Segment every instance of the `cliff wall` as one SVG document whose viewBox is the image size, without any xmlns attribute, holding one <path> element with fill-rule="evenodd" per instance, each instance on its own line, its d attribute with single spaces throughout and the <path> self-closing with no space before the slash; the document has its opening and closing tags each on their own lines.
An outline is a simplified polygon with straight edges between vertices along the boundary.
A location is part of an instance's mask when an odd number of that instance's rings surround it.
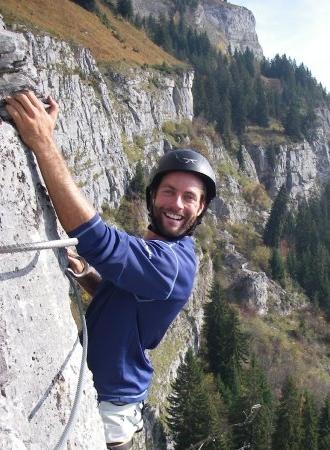
<svg viewBox="0 0 330 450">
<path fill-rule="evenodd" d="M 6 31 L 1 21 L 0 38 L 0 101 L 9 93 L 25 87 L 33 87 L 42 99 L 50 94 L 60 103 L 60 114 L 56 130 L 56 140 L 68 163 L 76 180 L 92 203 L 101 213 L 103 205 L 118 206 L 134 170 L 136 153 L 144 150 L 135 143 L 142 139 L 147 166 L 163 151 L 162 124 L 168 120 L 192 119 L 193 113 L 191 88 L 193 73 L 171 76 L 162 75 L 155 71 L 143 71 L 137 68 L 122 67 L 119 72 L 107 66 L 100 72 L 89 52 L 82 48 L 73 48 L 48 36 L 36 36 L 30 33 L 23 34 Z M 0 293 L 0 371 L 1 375 L 0 414 L 0 447 L 5 450 L 42 450 L 54 448 L 68 419 L 76 386 L 81 355 L 81 345 L 74 347 L 78 331 L 71 313 L 68 281 L 62 273 L 67 262 L 62 250 L 44 250 L 39 252 L 0 255 Z M 0 202 L 0 245 L 56 239 L 65 236 L 57 221 L 32 153 L 22 145 L 15 128 L 5 119 L 0 126 L 0 182 L 2 195 Z M 92 449 L 105 449 L 103 430 L 98 414 L 92 380 L 90 372 L 84 386 L 84 393 L 77 422 L 67 448 Z M 59 369 L 67 357 L 68 361 L 63 371 Z M 2 103 L 0 114 L 5 118 L 6 114 Z M 34 409 L 42 398 L 41 407 Z"/>
<path fill-rule="evenodd" d="M 263 52 L 258 40 L 255 28 L 256 23 L 252 12 L 246 8 L 219 0 L 200 0 L 196 8 L 186 8 L 185 13 L 185 18 L 190 25 L 201 32 L 206 32 L 212 44 L 226 51 L 230 45 L 232 51 L 236 50 L 243 51 L 248 48 L 259 58 L 263 58 Z M 147 17 L 151 14 L 157 17 L 161 14 L 172 17 L 173 13 L 174 2 L 170 0 L 165 1 L 143 0 L 132 0 L 135 13 Z"/>
</svg>

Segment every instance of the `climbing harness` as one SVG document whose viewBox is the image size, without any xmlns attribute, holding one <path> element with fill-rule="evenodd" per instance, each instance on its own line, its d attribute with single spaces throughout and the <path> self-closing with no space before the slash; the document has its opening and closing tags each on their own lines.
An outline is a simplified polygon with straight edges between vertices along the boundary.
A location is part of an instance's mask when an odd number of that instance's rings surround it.
<svg viewBox="0 0 330 450">
<path fill-rule="evenodd" d="M 83 310 L 80 294 L 76 284 L 73 280 L 84 275 L 88 269 L 88 264 L 86 263 L 82 274 L 76 275 L 71 269 L 67 268 L 64 272 L 68 278 L 76 296 L 80 316 L 82 324 L 82 338 L 83 342 L 82 349 L 82 355 L 78 379 L 76 391 L 71 412 L 67 423 L 59 440 L 53 450 L 61 450 L 66 443 L 77 419 L 78 408 L 81 398 L 83 390 L 82 387 L 86 369 L 88 339 L 86 322 Z M 0 254 L 14 253 L 37 250 L 59 248 L 74 246 L 78 244 L 78 240 L 74 238 L 72 239 L 68 239 L 30 243 L 16 244 L 4 246 L 0 246 Z M 29 415 L 29 421 L 33 418 L 47 397 L 50 391 L 63 371 L 75 348 L 80 338 L 78 337 L 73 347 L 57 374 L 52 381 L 49 387 L 43 396 L 38 402 Z"/>
</svg>

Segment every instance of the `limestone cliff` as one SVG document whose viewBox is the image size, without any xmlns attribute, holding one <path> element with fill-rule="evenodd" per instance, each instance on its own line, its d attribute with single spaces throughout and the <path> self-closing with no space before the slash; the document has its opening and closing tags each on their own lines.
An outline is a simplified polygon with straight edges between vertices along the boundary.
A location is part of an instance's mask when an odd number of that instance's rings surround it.
<svg viewBox="0 0 330 450">
<path fill-rule="evenodd" d="M 329 142 L 325 132 L 325 128 L 319 128 L 317 135 L 314 139 L 309 142 L 294 143 L 275 147 L 265 148 L 261 146 L 249 146 L 247 149 L 253 161 L 258 174 L 259 182 L 264 184 L 273 199 L 283 184 L 285 185 L 290 193 L 291 198 L 296 201 L 303 198 L 308 198 L 313 194 L 318 192 L 323 183 L 329 181 L 330 175 L 330 153 Z"/>
<path fill-rule="evenodd" d="M 116 208 L 133 173 L 136 153 L 145 151 L 147 164 L 163 151 L 162 124 L 168 120 L 192 119 L 193 111 L 191 88 L 193 75 L 189 72 L 173 76 L 162 75 L 155 71 L 146 71 L 124 67 L 119 72 L 107 66 L 101 74 L 89 52 L 82 48 L 72 48 L 67 44 L 46 36 L 25 35 L 4 30 L 1 22 L 0 39 L 0 99 L 4 98 L 8 93 L 26 87 L 33 87 L 42 99 L 50 94 L 59 102 L 61 110 L 56 131 L 56 139 L 77 181 L 96 208 L 101 211 L 104 203 Z M 53 449 L 68 419 L 76 386 L 81 352 L 80 346 L 73 347 L 78 333 L 70 311 L 69 285 L 63 273 L 66 262 L 63 251 L 44 250 L 40 252 L 1 255 L 0 342 L 1 393 L 0 398 L 0 447 L 5 450 L 42 449 Z M 0 245 L 56 239 L 64 234 L 58 224 L 32 154 L 22 144 L 13 126 L 5 120 L 0 127 L 0 181 L 2 196 L 0 203 Z M 104 449 L 103 429 L 98 416 L 94 389 L 90 373 L 84 385 L 84 394 L 77 423 L 67 448 L 92 449 Z M 68 361 L 64 369 L 60 371 L 61 366 L 68 356 Z M 41 406 L 34 410 L 40 399 L 44 399 Z M 0 113 L 5 118 L 3 104 Z"/>
<path fill-rule="evenodd" d="M 190 25 L 202 32 L 206 32 L 212 44 L 226 51 L 230 45 L 232 51 L 236 50 L 243 51 L 248 48 L 259 58 L 263 57 L 263 52 L 258 40 L 255 28 L 256 23 L 252 12 L 246 8 L 219 0 L 199 0 L 195 8 L 186 8 L 185 13 L 185 18 Z M 157 17 L 161 14 L 170 16 L 171 17 L 173 13 L 174 1 L 168 0 L 163 2 L 151 0 L 132 0 L 135 13 L 148 17 L 151 14 Z"/>
</svg>

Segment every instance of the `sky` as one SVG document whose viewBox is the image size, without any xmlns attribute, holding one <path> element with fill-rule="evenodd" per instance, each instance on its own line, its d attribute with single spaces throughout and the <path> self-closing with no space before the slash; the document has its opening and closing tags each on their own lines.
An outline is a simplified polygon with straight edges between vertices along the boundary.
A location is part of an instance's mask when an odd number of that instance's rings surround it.
<svg viewBox="0 0 330 450">
<path fill-rule="evenodd" d="M 266 57 L 271 58 L 277 54 L 285 54 L 295 60 L 297 64 L 303 63 L 311 71 L 313 76 L 330 92 L 330 0 L 231 0 L 230 3 L 243 6 L 251 10 L 256 20 L 256 29 L 259 41 Z"/>
</svg>

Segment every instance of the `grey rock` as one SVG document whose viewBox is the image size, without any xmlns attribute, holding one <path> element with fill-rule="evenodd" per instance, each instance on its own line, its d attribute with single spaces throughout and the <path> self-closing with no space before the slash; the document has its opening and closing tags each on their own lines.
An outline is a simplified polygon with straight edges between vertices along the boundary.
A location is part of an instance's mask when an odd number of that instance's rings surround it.
<svg viewBox="0 0 330 450">
<path fill-rule="evenodd" d="M 31 63 L 28 53 L 29 51 L 28 42 L 22 33 L 16 33 L 4 30 L 0 30 L 0 47 L 1 51 L 0 58 L 0 117 L 8 121 L 9 117 L 5 107 L 5 96 L 25 90 L 33 90 L 40 99 L 45 102 L 45 107 L 47 107 L 46 101 L 42 93 L 37 84 L 37 74 L 35 68 Z"/>
<path fill-rule="evenodd" d="M 328 108 L 324 106 L 316 109 L 316 113 L 319 123 L 320 128 L 319 129 L 319 138 L 321 138 L 325 135 L 329 140 L 330 132 L 330 112 Z"/>
<path fill-rule="evenodd" d="M 232 51 L 237 50 L 243 52 L 248 48 L 254 53 L 257 58 L 262 58 L 263 54 L 255 29 L 255 19 L 251 11 L 246 8 L 242 7 L 218 0 L 203 0 L 194 14 L 195 19 L 195 23 L 201 31 L 206 31 L 211 41 L 216 47 L 224 41 L 227 47 L 230 46 Z"/>
<path fill-rule="evenodd" d="M 247 151 L 245 146 L 242 146 L 242 155 L 244 167 L 244 171 L 248 177 L 252 180 L 256 182 L 259 182 L 259 180 L 255 165 L 248 151 Z"/>
<path fill-rule="evenodd" d="M 230 288 L 231 295 L 233 296 L 233 299 L 246 307 L 262 316 L 267 314 L 270 309 L 279 313 L 286 314 L 292 311 L 288 302 L 286 301 L 287 297 L 286 291 L 277 284 L 270 280 L 264 272 L 258 272 L 247 269 L 248 263 L 244 263 L 238 272 L 236 278 Z"/>
<path fill-rule="evenodd" d="M 261 315 L 267 314 L 268 308 L 268 292 L 269 280 L 264 272 L 254 272 L 247 269 L 243 268 L 240 274 L 238 281 L 236 281 L 234 289 L 238 300 L 253 309 L 257 311 Z"/>
<path fill-rule="evenodd" d="M 239 253 L 231 251 L 225 258 L 226 266 L 230 266 L 227 261 L 237 270 L 232 283 L 229 288 L 229 294 L 231 299 L 261 316 L 263 316 L 270 312 L 275 312 L 282 315 L 290 314 L 294 310 L 305 308 L 308 304 L 308 300 L 302 293 L 298 293 L 294 291 L 284 289 L 277 283 L 272 280 L 263 272 L 253 271 L 248 268 L 248 262 L 244 262 L 238 270 L 238 265 L 240 261 L 244 261 L 244 258 L 240 258 Z"/>
<path fill-rule="evenodd" d="M 258 176 L 259 182 L 263 183 L 271 197 L 274 198 L 282 185 L 286 186 L 293 200 L 297 200 L 310 197 L 313 193 L 318 191 L 321 185 L 329 179 L 330 175 L 330 157 L 329 144 L 323 131 L 319 129 L 318 138 L 310 142 L 305 141 L 295 144 L 281 145 L 276 148 L 264 148 L 260 146 L 250 146 L 247 149 L 254 163 Z"/>
<path fill-rule="evenodd" d="M 255 28 L 255 19 L 251 11 L 246 8 L 228 3 L 221 0 L 201 0 L 195 9 L 186 8 L 185 18 L 190 25 L 196 28 L 200 31 L 205 31 L 214 46 L 226 49 L 230 46 L 233 51 L 236 49 L 243 52 L 248 48 L 259 58 L 263 58 L 263 52 L 258 40 Z M 160 14 L 165 16 L 172 17 L 173 13 L 173 2 L 169 1 L 139 0 L 132 0 L 134 11 L 142 16 L 147 17 L 151 14 L 157 18 Z"/>
<path fill-rule="evenodd" d="M 193 78 L 192 73 L 162 77 L 157 71 L 146 71 L 136 68 L 126 73 L 112 71 L 102 76 L 88 50 L 80 48 L 72 50 L 68 44 L 46 36 L 25 35 L 13 33 L 9 37 L 14 42 L 24 42 L 24 54 L 17 51 L 18 46 L 5 44 L 8 50 L 8 70 L 0 75 L 2 98 L 20 88 L 32 87 L 40 98 L 52 95 L 60 104 L 60 113 L 55 133 L 57 142 L 76 180 L 95 207 L 101 212 L 103 206 L 117 207 L 134 172 L 135 160 L 130 160 L 129 150 L 135 150 L 148 166 L 162 153 L 164 148 L 162 126 L 165 121 L 191 119 L 193 114 L 191 86 Z M 54 447 L 68 419 L 76 386 L 81 354 L 80 346 L 76 347 L 63 372 L 51 388 L 42 406 L 30 421 L 29 416 L 39 400 L 48 390 L 61 365 L 72 349 L 77 335 L 77 329 L 71 314 L 68 282 L 62 273 L 66 263 L 63 251 L 46 251 L 0 256 L 0 280 L 1 284 L 0 305 L 0 366 L 1 370 L 0 421 L 0 440 L 3 450 L 41 450 Z M 33 155 L 23 146 L 13 126 L 5 120 L 0 127 L 0 186 L 3 194 L 0 203 L 0 245 L 54 239 L 66 236 L 57 221 Z M 90 372 L 84 385 L 84 393 L 77 422 L 67 448 L 100 450 L 105 448 L 102 424 L 97 411 L 95 391 Z M 198 326 L 193 317 L 190 329 L 197 332 Z M 138 136 L 144 145 L 137 146 L 134 141 Z M 160 84 L 152 81 L 156 76 Z"/>
<path fill-rule="evenodd" d="M 0 23 L 0 46 L 1 50 L 0 61 L 0 73 L 7 72 L 15 72 L 19 70 L 25 63 L 26 54 L 27 46 L 26 42 L 23 36 L 3 29 L 2 28 Z"/>
</svg>

